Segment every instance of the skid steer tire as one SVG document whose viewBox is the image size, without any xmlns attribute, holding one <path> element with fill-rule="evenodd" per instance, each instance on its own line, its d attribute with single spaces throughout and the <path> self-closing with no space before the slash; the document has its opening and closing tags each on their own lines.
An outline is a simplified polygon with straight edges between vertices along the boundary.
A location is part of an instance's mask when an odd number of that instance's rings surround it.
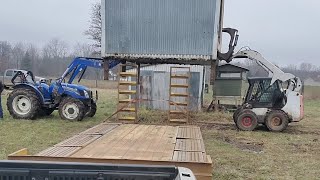
<svg viewBox="0 0 320 180">
<path fill-rule="evenodd" d="M 255 113 L 250 110 L 244 110 L 240 112 L 239 112 L 236 118 L 236 125 L 239 130 L 246 131 L 253 131 L 258 125 L 258 119 Z"/>
<path fill-rule="evenodd" d="M 285 130 L 288 126 L 289 122 L 289 118 L 288 118 L 287 114 L 280 110 L 275 110 L 270 112 L 269 112 L 265 120 L 265 125 L 267 126 L 270 131 L 277 132 L 281 132 Z"/>
<path fill-rule="evenodd" d="M 41 105 L 40 100 L 36 93 L 31 89 L 24 89 L 20 88 L 12 91 L 9 96 L 7 100 L 7 107 L 10 114 L 14 119 L 27 119 L 32 120 L 36 119 L 41 108 Z"/>
<path fill-rule="evenodd" d="M 86 116 L 89 117 L 94 117 L 96 113 L 97 109 L 97 106 L 95 102 L 93 100 L 90 107 L 88 107 L 88 111 Z"/>
<path fill-rule="evenodd" d="M 61 102 L 59 106 L 59 114 L 61 118 L 61 119 L 71 121 L 82 121 L 84 117 L 86 112 L 84 103 L 81 101 L 80 100 L 69 97 L 65 97 Z"/>
<path fill-rule="evenodd" d="M 238 108 L 233 114 L 233 119 L 236 124 L 237 118 L 237 117 L 242 110 L 242 108 Z"/>
</svg>

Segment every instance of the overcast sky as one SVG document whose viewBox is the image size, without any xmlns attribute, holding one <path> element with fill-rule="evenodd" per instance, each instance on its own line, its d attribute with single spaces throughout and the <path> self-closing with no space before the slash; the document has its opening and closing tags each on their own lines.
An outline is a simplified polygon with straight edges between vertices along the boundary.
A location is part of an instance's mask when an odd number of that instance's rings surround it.
<svg viewBox="0 0 320 180">
<path fill-rule="evenodd" d="M 318 58 L 320 35 L 318 32 L 320 28 L 320 0 L 226 0 L 224 27 L 233 27 L 239 29 L 240 38 L 238 47 L 249 46 L 253 49 L 260 51 L 266 58 L 281 65 L 291 64 L 303 62 L 309 62 L 320 65 Z M 53 38 L 60 38 L 72 45 L 78 42 L 91 42 L 82 34 L 89 26 L 91 4 L 98 0 L 0 0 L 0 40 L 6 40 L 12 42 L 24 41 L 41 45 Z"/>
</svg>

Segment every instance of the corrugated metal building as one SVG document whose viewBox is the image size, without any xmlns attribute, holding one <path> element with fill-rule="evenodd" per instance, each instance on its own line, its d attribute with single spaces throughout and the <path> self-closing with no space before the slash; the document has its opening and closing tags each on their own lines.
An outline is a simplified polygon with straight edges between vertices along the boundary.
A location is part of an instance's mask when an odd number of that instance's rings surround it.
<svg viewBox="0 0 320 180">
<path fill-rule="evenodd" d="M 169 100 L 170 82 L 170 67 L 190 67 L 190 75 L 189 83 L 190 87 L 189 90 L 189 109 L 192 111 L 197 111 L 201 109 L 201 106 L 203 95 L 205 81 L 204 77 L 205 73 L 204 67 L 199 65 L 177 65 L 159 64 L 161 65 L 156 65 L 141 67 L 140 74 L 140 98 L 145 99 L 151 100 L 153 101 L 144 102 L 139 105 L 150 109 L 167 110 L 169 109 L 169 102 L 166 101 Z M 131 72 L 136 70 L 132 68 Z"/>
<path fill-rule="evenodd" d="M 219 39 L 221 35 L 224 1 L 225 0 L 131 0 L 102 0 L 102 57 L 112 59 L 118 59 L 132 61 L 137 61 L 148 60 L 149 63 L 155 63 L 184 62 L 184 64 L 202 64 L 210 60 L 216 60 L 219 43 Z"/>
</svg>

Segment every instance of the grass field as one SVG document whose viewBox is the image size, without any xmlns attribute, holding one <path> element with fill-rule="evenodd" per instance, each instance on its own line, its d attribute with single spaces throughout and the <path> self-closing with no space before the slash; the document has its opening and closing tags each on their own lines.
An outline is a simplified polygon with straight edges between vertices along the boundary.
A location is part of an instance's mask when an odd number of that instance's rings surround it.
<svg viewBox="0 0 320 180">
<path fill-rule="evenodd" d="M 207 151 L 212 158 L 214 163 L 214 173 L 213 175 L 215 179 L 320 179 L 320 173 L 320 100 L 316 100 L 320 97 L 320 88 L 312 87 L 306 87 L 305 92 L 306 96 L 305 107 L 305 119 L 299 123 L 291 124 L 285 132 L 281 133 L 271 133 L 262 127 L 253 132 L 238 132 L 232 122 L 231 113 L 198 113 L 192 115 L 192 119 L 195 124 L 199 125 L 202 129 Z M 81 122 L 68 122 L 61 120 L 56 112 L 52 115 L 46 118 L 34 121 L 16 120 L 10 118 L 7 111 L 5 111 L 5 119 L 0 122 L 0 159 L 6 159 L 7 155 L 22 148 L 28 148 L 32 154 L 36 153 L 65 139 L 77 133 L 102 122 L 116 110 L 116 106 L 117 91 L 111 89 L 107 90 L 100 90 L 100 97 L 97 115 L 93 118 L 87 118 Z M 157 123 L 161 124 L 166 123 L 166 112 L 150 111 L 142 109 L 140 112 L 140 119 L 141 123 Z M 7 95 L 3 95 L 3 106 Z"/>
</svg>

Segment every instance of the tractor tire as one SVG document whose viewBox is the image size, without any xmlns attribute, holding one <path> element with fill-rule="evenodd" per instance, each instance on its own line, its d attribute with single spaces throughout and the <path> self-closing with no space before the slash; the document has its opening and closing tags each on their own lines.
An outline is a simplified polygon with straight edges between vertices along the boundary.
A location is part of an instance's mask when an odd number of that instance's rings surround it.
<svg viewBox="0 0 320 180">
<path fill-rule="evenodd" d="M 287 114 L 280 110 L 275 110 L 270 112 L 269 112 L 265 120 L 265 125 L 267 126 L 270 131 L 277 132 L 281 132 L 285 130 L 288 126 L 289 122 L 289 118 L 288 118 Z"/>
<path fill-rule="evenodd" d="M 41 109 L 41 105 L 40 100 L 36 93 L 31 89 L 25 89 L 20 88 L 13 90 L 9 95 L 8 99 L 7 100 L 7 107 L 10 114 L 14 119 L 26 119 L 33 120 L 37 117 L 39 112 Z"/>
<path fill-rule="evenodd" d="M 89 117 L 94 117 L 96 113 L 97 109 L 97 106 L 95 102 L 93 100 L 90 107 L 88 107 L 88 111 L 86 116 Z"/>
<path fill-rule="evenodd" d="M 239 130 L 246 131 L 253 131 L 258 125 L 258 118 L 255 113 L 250 110 L 244 110 L 240 112 L 239 112 L 236 118 L 236 125 Z"/>
<path fill-rule="evenodd" d="M 59 106 L 59 114 L 62 119 L 72 121 L 82 121 L 86 113 L 85 106 L 83 102 L 77 99 L 72 98 L 70 97 L 65 97 L 61 102 Z"/>
</svg>

